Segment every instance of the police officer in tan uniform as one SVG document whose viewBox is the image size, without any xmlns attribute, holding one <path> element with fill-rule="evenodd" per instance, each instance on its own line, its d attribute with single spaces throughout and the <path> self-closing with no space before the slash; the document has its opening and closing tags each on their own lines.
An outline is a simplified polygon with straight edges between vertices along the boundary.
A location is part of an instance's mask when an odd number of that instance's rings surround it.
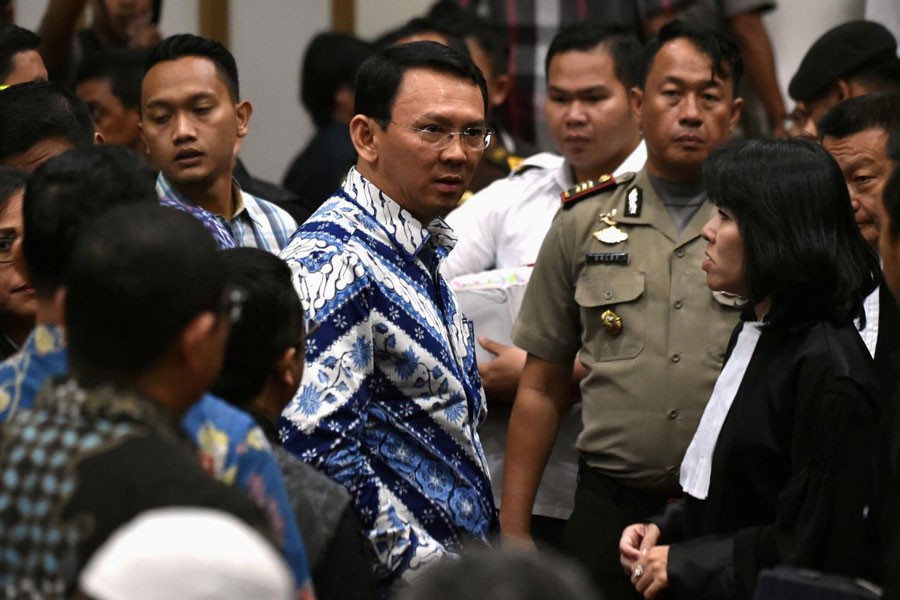
<svg viewBox="0 0 900 600">
<path fill-rule="evenodd" d="M 738 320 L 740 299 L 708 291 L 701 266 L 706 244 L 700 235 L 702 225 L 716 212 L 702 188 L 702 164 L 711 148 L 726 141 L 740 114 L 742 101 L 733 95 L 742 69 L 736 46 L 715 34 L 677 21 L 665 26 L 645 50 L 642 86 L 632 91 L 632 103 L 641 123 L 648 151 L 647 165 L 640 172 L 615 179 L 606 176 L 563 193 L 565 203 L 543 243 L 514 334 L 514 342 L 529 353 L 510 422 L 501 522 L 504 538 L 530 541 L 528 529 L 534 492 L 569 399 L 568 384 L 572 361 L 578 353 L 589 374 L 582 382 L 584 426 L 577 443 L 582 459 L 574 510 L 566 530 L 564 546 L 589 569 L 608 600 L 637 596 L 618 562 L 618 542 L 624 527 L 662 510 L 667 498 L 679 494 L 678 469 L 720 370 L 730 332 Z"/>
</svg>

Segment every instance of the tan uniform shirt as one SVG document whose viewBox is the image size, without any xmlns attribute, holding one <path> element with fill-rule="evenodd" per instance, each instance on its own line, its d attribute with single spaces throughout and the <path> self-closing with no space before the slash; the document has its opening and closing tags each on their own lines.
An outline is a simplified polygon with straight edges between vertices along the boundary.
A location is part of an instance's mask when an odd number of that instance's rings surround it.
<svg viewBox="0 0 900 600">
<path fill-rule="evenodd" d="M 578 352 L 589 374 L 581 383 L 584 425 L 576 446 L 590 465 L 627 486 L 664 494 L 677 494 L 679 466 L 721 368 L 728 339 L 740 316 L 739 300 L 709 290 L 701 267 L 707 243 L 699 236 L 703 225 L 716 213 L 713 203 L 704 203 L 681 234 L 677 230 L 644 171 L 620 177 L 618 184 L 559 212 L 543 244 L 512 336 L 516 344 L 539 358 L 559 364 L 570 364 Z M 598 241 L 593 234 L 607 227 L 599 218 L 614 209 L 617 226 L 629 239 L 615 244 Z M 600 318 L 609 309 L 621 318 L 621 332 L 614 336 Z M 627 253 L 627 263 L 612 263 L 610 253 Z"/>
</svg>

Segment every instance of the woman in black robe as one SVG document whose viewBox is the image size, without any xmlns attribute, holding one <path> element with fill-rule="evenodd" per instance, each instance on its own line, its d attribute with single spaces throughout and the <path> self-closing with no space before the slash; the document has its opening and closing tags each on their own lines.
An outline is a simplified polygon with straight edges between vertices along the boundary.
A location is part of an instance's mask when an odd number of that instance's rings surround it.
<svg viewBox="0 0 900 600">
<path fill-rule="evenodd" d="M 746 140 L 712 151 L 703 171 L 709 195 L 720 210 L 702 231 L 708 243 L 704 264 L 709 288 L 748 298 L 747 308 L 729 343 L 728 358 L 682 464 L 681 483 L 686 495 L 650 523 L 633 524 L 624 530 L 620 546 L 622 565 L 645 598 L 752 599 L 760 570 L 777 565 L 789 565 L 851 575 L 863 573 L 872 554 L 865 542 L 864 514 L 871 499 L 871 461 L 876 430 L 878 390 L 871 358 L 856 328 L 864 326 L 863 301 L 881 279 L 878 258 L 859 234 L 841 171 L 832 158 L 814 143 L 797 140 Z"/>
</svg>

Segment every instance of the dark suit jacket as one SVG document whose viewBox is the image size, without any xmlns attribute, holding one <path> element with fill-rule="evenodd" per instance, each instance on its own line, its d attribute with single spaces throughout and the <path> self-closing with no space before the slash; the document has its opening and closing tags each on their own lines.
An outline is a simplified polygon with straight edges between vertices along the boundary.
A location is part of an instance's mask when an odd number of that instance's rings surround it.
<svg viewBox="0 0 900 600">
<path fill-rule="evenodd" d="M 900 333 L 900 309 L 886 284 L 882 283 L 879 293 L 879 330 L 874 359 L 876 372 L 882 391 L 883 399 L 892 398 L 900 377 Z"/>
</svg>

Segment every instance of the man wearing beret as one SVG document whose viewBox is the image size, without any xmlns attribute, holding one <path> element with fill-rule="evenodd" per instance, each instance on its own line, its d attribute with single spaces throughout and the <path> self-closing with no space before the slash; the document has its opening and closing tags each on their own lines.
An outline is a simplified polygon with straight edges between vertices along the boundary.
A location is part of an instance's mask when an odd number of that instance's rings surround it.
<svg viewBox="0 0 900 600">
<path fill-rule="evenodd" d="M 900 91 L 900 59 L 897 55 L 897 40 L 883 25 L 870 21 L 860 20 L 845 23 L 831 29 L 814 42 L 804 57 L 788 88 L 789 95 L 797 102 L 795 110 L 790 114 L 785 129 L 789 134 L 814 138 L 818 138 L 817 122 L 829 109 L 846 99 L 879 91 Z"/>
</svg>

